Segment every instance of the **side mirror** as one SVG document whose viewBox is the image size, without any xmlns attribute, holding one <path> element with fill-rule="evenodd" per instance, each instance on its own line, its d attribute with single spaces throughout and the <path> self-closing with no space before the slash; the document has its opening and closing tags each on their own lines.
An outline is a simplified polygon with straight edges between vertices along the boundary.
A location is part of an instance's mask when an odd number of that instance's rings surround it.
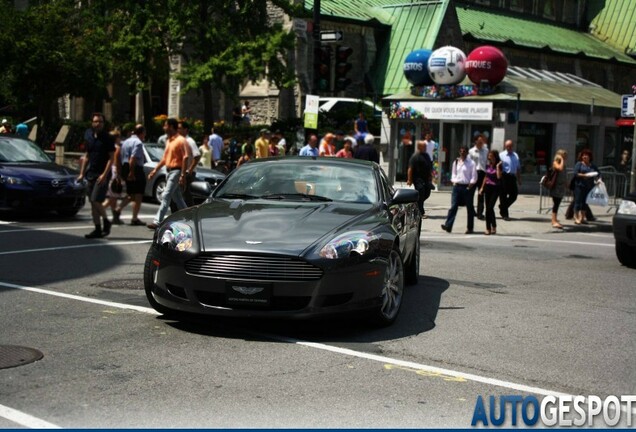
<svg viewBox="0 0 636 432">
<path fill-rule="evenodd" d="M 392 199 L 390 204 L 394 205 L 397 204 L 404 204 L 413 203 L 417 202 L 419 198 L 419 194 L 417 190 L 413 189 L 397 189 Z"/>
</svg>

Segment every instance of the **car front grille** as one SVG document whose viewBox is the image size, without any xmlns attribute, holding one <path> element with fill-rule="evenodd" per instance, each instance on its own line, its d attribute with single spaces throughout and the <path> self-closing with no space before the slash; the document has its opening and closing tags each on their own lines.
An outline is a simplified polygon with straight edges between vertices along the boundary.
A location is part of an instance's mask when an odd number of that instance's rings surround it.
<svg viewBox="0 0 636 432">
<path fill-rule="evenodd" d="M 215 277 L 225 279 L 233 279 L 263 281 L 291 281 L 295 282 L 312 281 L 320 279 L 323 274 L 321 269 L 299 258 L 257 255 L 234 255 L 214 254 L 212 255 L 202 255 L 187 262 L 186 271 L 191 274 L 208 277 Z"/>
<path fill-rule="evenodd" d="M 35 182 L 38 186 L 46 188 L 51 188 L 58 189 L 63 188 L 69 185 L 71 180 L 67 179 L 59 178 L 61 179 L 47 180 L 38 180 Z"/>
</svg>

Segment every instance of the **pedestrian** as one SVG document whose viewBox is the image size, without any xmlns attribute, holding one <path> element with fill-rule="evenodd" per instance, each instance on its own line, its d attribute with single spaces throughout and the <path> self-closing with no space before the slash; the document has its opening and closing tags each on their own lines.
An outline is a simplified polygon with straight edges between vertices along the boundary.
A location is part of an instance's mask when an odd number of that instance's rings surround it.
<svg viewBox="0 0 636 432">
<path fill-rule="evenodd" d="M 270 131 L 267 129 L 261 129 L 259 138 L 255 140 L 254 146 L 255 150 L 255 154 L 256 158 L 267 158 L 269 154 L 268 148 L 269 146 Z"/>
<path fill-rule="evenodd" d="M 502 168 L 502 163 L 500 159 L 499 154 L 495 149 L 488 152 L 487 161 L 484 172 L 484 178 L 480 184 L 478 179 L 479 190 L 479 194 L 484 196 L 485 205 L 486 235 L 496 234 L 496 220 L 494 207 L 500 195 L 501 181 L 503 175 Z"/>
<path fill-rule="evenodd" d="M 247 144 L 244 149 L 244 152 L 242 156 L 238 159 L 237 164 L 237 168 L 238 168 L 243 164 L 252 160 L 253 156 L 253 147 L 249 144 Z"/>
<path fill-rule="evenodd" d="M 280 152 L 280 150 L 278 146 L 278 139 L 277 135 L 272 135 L 269 141 L 268 146 L 268 157 L 275 157 L 279 156 Z"/>
<path fill-rule="evenodd" d="M 345 140 L 345 135 L 343 131 L 341 130 L 336 130 L 335 135 L 334 143 L 336 150 L 336 154 L 341 150 L 343 149 L 346 141 Z"/>
<path fill-rule="evenodd" d="M 276 130 L 274 135 L 277 139 L 278 141 L 279 155 L 283 156 L 287 154 L 287 145 L 286 140 L 284 136 L 280 130 Z"/>
<path fill-rule="evenodd" d="M 11 124 L 7 119 L 3 119 L 0 126 L 0 134 L 12 134 L 13 132 Z"/>
<path fill-rule="evenodd" d="M 319 148 L 319 156 L 330 157 L 334 157 L 336 154 L 336 149 L 334 144 L 335 136 L 333 133 L 327 133 L 323 138 L 320 143 Z"/>
<path fill-rule="evenodd" d="M 368 123 L 363 112 L 360 112 L 357 118 L 354 123 L 355 137 L 357 139 L 364 138 L 368 133 Z"/>
<path fill-rule="evenodd" d="M 251 125 L 252 107 L 251 109 L 249 100 L 245 100 L 243 105 L 241 109 L 241 113 L 243 122 L 245 125 L 249 126 Z"/>
<path fill-rule="evenodd" d="M 549 191 L 553 202 L 551 223 L 553 228 L 564 229 L 557 217 L 559 207 L 562 200 L 566 193 L 567 185 L 567 172 L 566 168 L 567 152 L 563 149 L 558 149 L 552 163 L 552 169 L 557 173 L 555 182 L 553 188 Z"/>
<path fill-rule="evenodd" d="M 15 133 L 18 136 L 22 138 L 28 138 L 29 130 L 27 124 L 23 122 L 21 122 L 16 126 Z"/>
<path fill-rule="evenodd" d="M 133 226 L 142 226 L 146 224 L 139 219 L 139 214 L 141 207 L 146 185 L 146 178 L 144 170 L 144 164 L 145 160 L 143 148 L 143 144 L 146 134 L 145 128 L 142 124 L 137 124 L 132 135 L 123 142 L 121 148 L 121 176 L 124 180 L 126 185 L 126 197 L 122 202 L 115 212 L 118 220 L 122 212 L 128 203 L 132 202 L 132 217 L 130 223 Z"/>
<path fill-rule="evenodd" d="M 579 225 L 587 223 L 585 209 L 587 195 L 594 186 L 595 180 L 599 175 L 598 168 L 592 162 L 592 152 L 588 149 L 583 149 L 579 155 L 579 159 L 574 168 L 573 174 L 574 178 L 574 216 L 575 224 Z"/>
<path fill-rule="evenodd" d="M 211 167 L 215 168 L 221 163 L 222 159 L 222 154 L 224 146 L 223 138 L 217 133 L 214 128 L 211 128 L 209 136 L 207 142 L 207 146 L 211 153 L 212 159 L 212 163 Z"/>
<path fill-rule="evenodd" d="M 488 155 L 489 153 L 487 145 L 485 143 L 486 140 L 484 135 L 478 132 L 475 138 L 474 145 L 469 151 L 469 156 L 475 163 L 478 177 L 477 182 L 478 185 L 482 185 L 485 177 L 486 170 L 486 166 L 488 163 Z M 477 194 L 477 204 L 476 217 L 481 220 L 484 220 L 484 204 L 485 194 Z"/>
<path fill-rule="evenodd" d="M 500 216 L 506 221 L 510 221 L 509 212 L 509 208 L 516 200 L 518 196 L 518 186 L 521 186 L 521 169 L 520 160 L 516 152 L 513 151 L 513 140 L 507 140 L 504 144 L 504 151 L 499 154 L 502 163 L 503 171 L 500 201 Z"/>
<path fill-rule="evenodd" d="M 318 138 L 316 134 L 311 134 L 309 138 L 308 143 L 299 151 L 299 156 L 307 156 L 318 157 L 319 155 L 318 148 Z"/>
<path fill-rule="evenodd" d="M 432 188 L 432 162 L 426 148 L 426 141 L 422 140 L 418 140 L 416 146 L 416 150 L 409 160 L 409 164 L 407 172 L 407 185 L 413 185 L 419 194 L 418 205 L 422 218 L 426 218 L 424 207 L 424 203 L 430 196 Z"/>
<path fill-rule="evenodd" d="M 151 180 L 162 167 L 166 166 L 167 174 L 165 191 L 162 197 L 161 203 L 152 223 L 147 224 L 148 229 L 156 229 L 164 218 L 170 206 L 170 203 L 173 198 L 179 209 L 187 207 L 180 189 L 186 185 L 186 175 L 190 160 L 192 156 L 190 147 L 186 139 L 178 133 L 178 121 L 174 118 L 168 118 L 164 124 L 164 130 L 167 136 L 166 147 L 164 154 L 161 160 L 153 170 L 148 174 L 148 180 Z"/>
<path fill-rule="evenodd" d="M 87 194 L 91 207 L 91 214 L 95 229 L 90 233 L 84 236 L 88 239 L 104 237 L 110 235 L 111 223 L 107 217 L 106 211 L 103 205 L 108 188 L 111 171 L 114 162 L 115 148 L 114 140 L 105 130 L 105 120 L 103 114 L 98 112 L 93 114 L 91 127 L 85 131 L 84 137 L 86 152 L 82 159 L 78 181 L 87 180 Z"/>
<path fill-rule="evenodd" d="M 202 142 L 198 149 L 199 149 L 201 156 L 200 162 L 201 166 L 208 168 L 214 168 L 214 163 L 212 159 L 212 153 L 208 147 L 208 139 L 209 138 L 205 137 Z"/>
<path fill-rule="evenodd" d="M 465 205 L 467 209 L 467 229 L 465 234 L 473 234 L 475 212 L 473 203 L 474 197 L 473 197 L 477 180 L 477 176 L 475 164 L 468 156 L 468 148 L 462 145 L 459 150 L 459 157 L 452 163 L 452 174 L 451 179 L 453 186 L 451 197 L 451 206 L 448 212 L 446 222 L 440 226 L 444 231 L 451 232 L 459 206 Z"/>
<path fill-rule="evenodd" d="M 336 153 L 336 157 L 341 158 L 353 158 L 353 153 L 352 149 L 353 143 L 356 140 L 352 139 L 354 138 L 344 139 L 344 147 Z"/>
<path fill-rule="evenodd" d="M 364 137 L 364 138 L 359 140 L 359 143 L 354 153 L 354 158 L 358 159 L 367 160 L 375 162 L 379 164 L 379 154 L 373 145 L 375 141 L 375 137 L 368 132 Z"/>
<path fill-rule="evenodd" d="M 194 206 L 194 202 L 191 190 L 191 184 L 196 178 L 196 170 L 201 158 L 201 154 L 195 141 L 189 134 L 190 130 L 188 121 L 178 121 L 178 133 L 185 138 L 190 148 L 191 153 L 191 157 L 188 164 L 186 172 L 186 181 L 183 193 L 183 197 L 188 207 Z M 172 206 L 173 212 L 179 208 L 174 206 Z"/>
<path fill-rule="evenodd" d="M 113 140 L 115 145 L 115 151 L 114 160 L 111 169 L 111 177 L 106 195 L 106 199 L 103 203 L 104 208 L 106 209 L 110 208 L 112 213 L 112 224 L 120 225 L 124 223 L 120 219 L 117 209 L 118 202 L 125 200 L 126 194 L 124 190 L 124 183 L 121 178 L 121 167 L 122 165 L 120 161 L 121 154 L 122 138 L 119 128 L 115 128 L 109 133 Z"/>
<path fill-rule="evenodd" d="M 238 128 L 243 120 L 243 118 L 241 106 L 235 106 L 232 111 L 232 124 L 233 128 Z"/>
</svg>

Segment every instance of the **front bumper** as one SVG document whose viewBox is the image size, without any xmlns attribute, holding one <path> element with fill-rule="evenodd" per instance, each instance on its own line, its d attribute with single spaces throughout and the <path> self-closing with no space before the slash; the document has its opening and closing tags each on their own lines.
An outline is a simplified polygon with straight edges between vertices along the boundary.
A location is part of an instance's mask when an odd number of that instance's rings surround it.
<svg viewBox="0 0 636 432">
<path fill-rule="evenodd" d="M 304 318 L 358 310 L 372 309 L 381 306 L 381 294 L 387 263 L 385 259 L 377 257 L 349 262 L 328 268 L 322 268 L 322 276 L 312 280 L 290 280 L 271 278 L 265 280 L 248 277 L 237 278 L 231 277 L 211 277 L 194 274 L 186 270 L 186 263 L 191 257 L 185 261 L 176 259 L 153 244 L 151 251 L 154 263 L 151 269 L 151 291 L 154 298 L 161 305 L 172 310 L 189 313 L 234 317 Z"/>
<path fill-rule="evenodd" d="M 0 210 L 18 211 L 29 210 L 69 210 L 80 209 L 84 206 L 86 198 L 86 191 L 84 187 L 80 188 L 68 188 L 53 190 L 41 190 L 36 188 L 24 187 L 0 187 Z"/>
</svg>

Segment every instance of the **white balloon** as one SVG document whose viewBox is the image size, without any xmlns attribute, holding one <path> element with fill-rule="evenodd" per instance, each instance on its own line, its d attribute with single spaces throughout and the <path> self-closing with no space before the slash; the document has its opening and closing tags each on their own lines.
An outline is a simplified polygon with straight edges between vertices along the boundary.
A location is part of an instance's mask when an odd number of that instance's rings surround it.
<svg viewBox="0 0 636 432">
<path fill-rule="evenodd" d="M 441 85 L 449 85 L 456 84 L 462 81 L 466 75 L 465 68 L 466 54 L 457 48 L 450 46 L 445 46 L 434 51 L 429 58 L 428 63 L 429 74 L 434 82 Z"/>
</svg>

